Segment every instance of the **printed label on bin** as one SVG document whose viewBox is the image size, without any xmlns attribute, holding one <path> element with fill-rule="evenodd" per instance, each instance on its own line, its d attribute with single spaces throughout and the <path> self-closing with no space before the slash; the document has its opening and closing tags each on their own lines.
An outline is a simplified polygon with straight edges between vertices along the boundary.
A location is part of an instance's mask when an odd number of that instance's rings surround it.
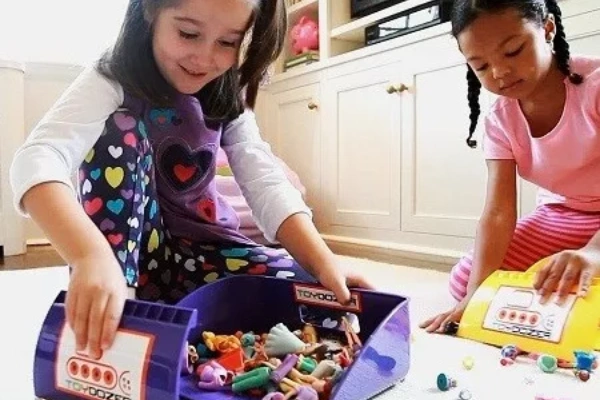
<svg viewBox="0 0 600 400">
<path fill-rule="evenodd" d="M 153 347 L 154 337 L 148 334 L 129 330 L 119 330 L 111 348 L 103 353 L 100 359 L 93 359 L 87 356 L 87 352 L 77 352 L 75 336 L 72 330 L 68 325 L 64 324 L 58 344 L 55 375 L 55 384 L 57 389 L 77 396 L 84 399 L 103 400 L 111 399 L 116 400 L 146 400 L 145 394 L 148 360 Z"/>
<path fill-rule="evenodd" d="M 362 311 L 362 307 L 360 294 L 351 292 L 351 300 L 349 304 L 343 305 L 339 303 L 334 293 L 326 289 L 316 287 L 307 285 L 295 284 L 294 286 L 295 302 L 320 306 L 329 308 L 360 312 Z"/>
<path fill-rule="evenodd" d="M 495 331 L 528 337 L 548 342 L 560 343 L 568 317 L 577 297 L 572 294 L 568 295 L 564 306 L 557 305 L 553 300 L 543 305 L 540 302 L 540 297 L 534 289 L 526 288 L 502 286 L 498 290 L 488 309 L 483 322 L 483 328 Z"/>
</svg>

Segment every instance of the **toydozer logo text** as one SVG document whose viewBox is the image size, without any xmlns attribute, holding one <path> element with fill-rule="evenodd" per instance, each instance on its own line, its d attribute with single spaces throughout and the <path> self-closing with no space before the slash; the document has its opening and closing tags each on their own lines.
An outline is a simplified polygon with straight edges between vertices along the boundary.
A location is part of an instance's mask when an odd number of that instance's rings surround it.
<svg viewBox="0 0 600 400">
<path fill-rule="evenodd" d="M 131 398 L 118 394 L 110 392 L 105 389 L 86 384 L 76 381 L 67 379 L 65 383 L 67 387 L 70 391 L 76 392 L 88 397 L 104 400 L 132 400 Z"/>
<path fill-rule="evenodd" d="M 333 292 L 324 289 L 301 285 L 295 285 L 294 288 L 295 298 L 297 302 L 316 305 L 330 308 L 347 310 L 360 312 L 362 308 L 360 296 L 356 293 L 352 293 L 350 301 L 348 304 L 341 304 Z"/>
</svg>

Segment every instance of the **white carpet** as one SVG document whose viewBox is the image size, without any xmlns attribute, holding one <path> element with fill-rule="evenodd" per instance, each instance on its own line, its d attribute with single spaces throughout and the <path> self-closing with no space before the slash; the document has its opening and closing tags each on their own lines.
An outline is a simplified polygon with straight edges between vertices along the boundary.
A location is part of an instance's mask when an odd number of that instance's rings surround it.
<svg viewBox="0 0 600 400">
<path fill-rule="evenodd" d="M 389 265 L 365 260 L 343 257 L 344 263 L 352 268 L 357 268 L 368 274 L 381 290 L 398 293 L 409 298 L 414 340 L 412 344 L 412 364 L 406 381 L 378 397 L 377 400 L 457 400 L 461 389 L 468 389 L 472 394 L 474 400 L 503 399 L 533 400 L 538 393 L 553 399 L 591 400 L 600 398 L 600 376 L 594 374 L 586 384 L 566 373 L 544 374 L 531 364 L 519 364 L 503 368 L 499 363 L 499 349 L 461 339 L 425 334 L 417 326 L 423 319 L 450 306 L 452 301 L 447 293 L 447 274 L 434 271 Z M 32 383 L 32 363 L 38 332 L 48 308 L 58 291 L 67 287 L 68 277 L 66 268 L 45 268 L 33 270 L 0 272 L 0 318 L 2 329 L 0 333 L 0 400 L 30 400 L 34 399 Z M 442 371 L 458 380 L 458 387 L 448 392 L 439 392 L 435 385 L 436 377 Z M 462 361 L 467 356 L 474 357 L 475 365 L 471 371 L 463 370 Z"/>
</svg>

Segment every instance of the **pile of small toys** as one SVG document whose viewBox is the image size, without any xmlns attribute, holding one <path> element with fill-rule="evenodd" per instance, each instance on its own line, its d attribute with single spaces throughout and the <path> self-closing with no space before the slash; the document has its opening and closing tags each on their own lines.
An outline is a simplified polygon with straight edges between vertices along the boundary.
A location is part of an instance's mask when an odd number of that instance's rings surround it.
<svg viewBox="0 0 600 400">
<path fill-rule="evenodd" d="M 554 373 L 557 369 L 572 370 L 575 376 L 584 382 L 588 381 L 591 375 L 598 365 L 596 357 L 593 353 L 581 351 L 574 351 L 574 360 L 572 361 L 559 359 L 553 355 L 528 352 L 521 349 L 514 345 L 506 345 L 501 350 L 502 357 L 500 361 L 503 366 L 512 365 L 518 357 L 523 357 L 535 361 L 540 370 L 546 373 Z"/>
<path fill-rule="evenodd" d="M 330 398 L 332 390 L 344 372 L 351 364 L 362 348 L 362 343 L 352 326 L 346 318 L 342 318 L 343 330 L 327 330 L 319 333 L 312 324 L 305 324 L 293 332 L 284 323 L 277 324 L 267 333 L 258 335 L 253 332 L 238 332 L 233 335 L 220 335 L 206 331 L 202 333 L 202 339 L 199 343 L 189 344 L 186 359 L 186 372 L 195 376 L 199 390 L 210 391 L 228 391 L 237 394 L 271 400 L 297 399 L 302 400 L 325 400 Z"/>
</svg>

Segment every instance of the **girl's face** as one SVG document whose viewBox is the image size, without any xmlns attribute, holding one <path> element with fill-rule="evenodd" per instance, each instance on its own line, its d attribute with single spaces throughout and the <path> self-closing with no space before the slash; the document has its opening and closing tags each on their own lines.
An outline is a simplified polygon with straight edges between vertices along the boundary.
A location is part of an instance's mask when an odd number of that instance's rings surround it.
<svg viewBox="0 0 600 400">
<path fill-rule="evenodd" d="M 501 12 L 482 14 L 457 36 L 459 47 L 484 88 L 495 94 L 516 99 L 524 99 L 531 95 L 544 80 L 551 68 L 553 56 L 551 47 L 547 40 L 553 38 L 555 25 L 551 18 L 542 26 L 521 17 L 517 10 L 511 8 Z"/>
<path fill-rule="evenodd" d="M 241 43 L 248 27 L 253 10 L 252 2 L 247 0 L 181 0 L 175 7 L 162 9 L 155 18 L 153 28 L 153 52 L 158 68 L 165 79 L 179 92 L 185 94 L 194 94 L 201 90 L 205 85 L 226 72 L 236 63 Z"/>
</svg>

